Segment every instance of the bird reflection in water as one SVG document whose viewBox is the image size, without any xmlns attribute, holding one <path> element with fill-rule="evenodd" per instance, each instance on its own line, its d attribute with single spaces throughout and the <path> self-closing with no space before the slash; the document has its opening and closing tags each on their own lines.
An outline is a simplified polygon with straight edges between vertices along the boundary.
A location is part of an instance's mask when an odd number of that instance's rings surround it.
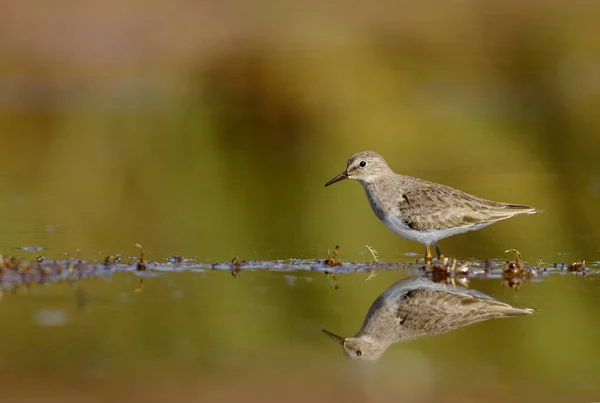
<svg viewBox="0 0 600 403">
<path fill-rule="evenodd" d="M 344 354 L 351 359 L 357 360 L 376 361 L 391 344 L 439 334 L 471 324 L 495 318 L 531 315 L 535 310 L 527 308 L 518 308 L 496 300 L 478 291 L 461 287 L 448 287 L 444 284 L 435 283 L 426 278 L 418 277 L 398 281 L 383 292 L 373 303 L 367 313 L 361 329 L 353 336 L 344 338 L 323 329 L 323 332 L 342 346 Z"/>
</svg>

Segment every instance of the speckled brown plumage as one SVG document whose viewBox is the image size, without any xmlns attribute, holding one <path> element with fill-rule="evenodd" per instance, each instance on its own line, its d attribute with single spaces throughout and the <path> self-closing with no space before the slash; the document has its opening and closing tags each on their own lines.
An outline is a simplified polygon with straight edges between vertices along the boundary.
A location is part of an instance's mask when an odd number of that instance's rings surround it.
<svg viewBox="0 0 600 403">
<path fill-rule="evenodd" d="M 493 300 L 477 298 L 471 295 L 441 291 L 420 289 L 406 293 L 396 312 L 398 322 L 405 331 L 405 340 L 409 339 L 438 334 L 481 321 L 499 317 L 524 315 L 523 311 Z"/>
<path fill-rule="evenodd" d="M 527 308 L 518 308 L 496 300 L 478 291 L 461 287 L 447 287 L 424 278 L 417 277 L 396 282 L 375 299 L 368 311 L 360 330 L 352 337 L 343 338 L 327 331 L 323 331 L 342 345 L 346 356 L 352 359 L 369 360 L 377 360 L 391 344 L 439 334 L 482 321 L 497 318 L 531 315 L 535 310 Z"/>
<path fill-rule="evenodd" d="M 409 227 L 418 230 L 434 230 L 454 228 L 502 220 L 521 214 L 530 213 L 536 209 L 522 205 L 506 204 L 480 198 L 450 187 L 414 178 L 404 176 L 401 182 L 405 187 L 401 200 L 398 204 L 398 213 L 402 216 Z"/>
</svg>

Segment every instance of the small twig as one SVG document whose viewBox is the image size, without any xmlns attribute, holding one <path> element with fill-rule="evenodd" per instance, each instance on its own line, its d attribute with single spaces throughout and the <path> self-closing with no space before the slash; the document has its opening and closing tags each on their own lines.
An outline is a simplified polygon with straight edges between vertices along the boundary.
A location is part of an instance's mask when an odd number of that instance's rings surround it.
<svg viewBox="0 0 600 403">
<path fill-rule="evenodd" d="M 337 244 L 332 253 L 328 249 L 328 259 L 327 259 L 323 262 L 330 267 L 341 265 L 341 262 L 337 261 L 336 259 L 340 249 L 339 244 L 338 246 Z"/>
<path fill-rule="evenodd" d="M 340 266 L 341 264 L 342 263 L 337 260 L 336 259 L 340 249 L 339 245 L 336 245 L 332 253 L 328 249 L 328 259 L 324 260 L 324 264 L 330 267 Z M 336 290 L 340 289 L 339 288 L 337 281 L 333 272 L 325 271 L 325 273 L 328 279 L 330 279 L 333 283 L 335 291 Z"/>
<path fill-rule="evenodd" d="M 331 280 L 334 286 L 335 291 L 339 290 L 339 286 L 333 272 L 326 271 L 325 273 L 327 278 Z"/>
<path fill-rule="evenodd" d="M 71 259 L 69 262 L 69 265 L 67 271 L 70 277 L 74 272 L 74 268 L 75 264 L 74 260 Z"/>
<path fill-rule="evenodd" d="M 365 245 L 367 249 L 368 249 L 372 256 L 375 262 L 379 262 L 378 257 L 378 252 L 371 247 L 372 246 L 366 245 Z"/>
<path fill-rule="evenodd" d="M 375 262 L 379 262 L 378 257 L 378 252 L 370 246 L 369 245 L 365 245 L 371 254 Z M 366 281 L 368 281 L 375 277 L 376 274 L 375 269 L 372 269 L 369 274 L 365 280 Z"/>
<path fill-rule="evenodd" d="M 116 255 L 110 255 L 105 258 L 104 265 L 106 269 L 110 269 L 111 266 L 116 263 L 120 260 L 120 257 Z"/>
<path fill-rule="evenodd" d="M 145 271 L 147 268 L 146 264 L 144 259 L 145 253 L 144 249 L 142 245 L 136 242 L 135 246 L 140 249 L 140 257 L 138 262 L 136 266 L 136 271 Z M 139 278 L 139 287 L 133 291 L 137 293 L 142 291 L 143 287 L 144 279 L 141 275 Z"/>
<path fill-rule="evenodd" d="M 519 251 L 515 249 L 509 249 L 504 252 L 507 253 L 512 252 L 516 254 L 516 263 L 518 266 L 522 266 L 522 257 Z"/>
<path fill-rule="evenodd" d="M 137 272 L 138 271 L 145 271 L 147 267 L 146 266 L 144 258 L 145 257 L 145 253 L 144 249 L 142 245 L 138 243 L 136 243 L 135 247 L 140 249 L 140 257 L 136 267 Z"/>
<path fill-rule="evenodd" d="M 241 262 L 238 257 L 234 257 L 232 260 L 231 264 L 232 266 L 231 273 L 234 278 L 238 276 L 237 275 L 241 270 L 240 265 L 241 267 Z"/>
</svg>

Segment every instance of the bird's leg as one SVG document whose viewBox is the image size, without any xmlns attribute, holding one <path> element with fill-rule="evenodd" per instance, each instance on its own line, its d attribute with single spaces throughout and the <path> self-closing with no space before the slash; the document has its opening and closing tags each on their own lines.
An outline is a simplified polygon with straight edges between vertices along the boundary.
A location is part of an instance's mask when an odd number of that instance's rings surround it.
<svg viewBox="0 0 600 403">
<path fill-rule="evenodd" d="M 432 257 L 430 245 L 426 245 L 425 263 L 431 263 L 432 259 Z"/>
<path fill-rule="evenodd" d="M 435 243 L 435 248 L 437 253 L 438 261 L 444 260 L 445 256 L 442 253 L 437 243 Z"/>
</svg>

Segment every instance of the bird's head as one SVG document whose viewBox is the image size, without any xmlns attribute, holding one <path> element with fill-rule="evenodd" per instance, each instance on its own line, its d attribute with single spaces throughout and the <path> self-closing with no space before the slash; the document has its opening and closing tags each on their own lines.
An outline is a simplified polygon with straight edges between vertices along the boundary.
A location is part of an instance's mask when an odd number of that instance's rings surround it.
<svg viewBox="0 0 600 403">
<path fill-rule="evenodd" d="M 390 173 L 391 171 L 386 162 L 380 154 L 370 151 L 356 153 L 348 160 L 346 170 L 325 184 L 327 186 L 345 179 L 353 179 L 357 180 L 363 184 L 371 183 L 383 175 Z"/>
<path fill-rule="evenodd" d="M 346 338 L 336 335 L 324 329 L 321 331 L 342 346 L 343 350 L 345 356 L 353 360 L 370 361 L 377 361 L 387 348 L 389 344 L 378 342 L 369 337 L 363 336 L 348 337 Z"/>
</svg>

